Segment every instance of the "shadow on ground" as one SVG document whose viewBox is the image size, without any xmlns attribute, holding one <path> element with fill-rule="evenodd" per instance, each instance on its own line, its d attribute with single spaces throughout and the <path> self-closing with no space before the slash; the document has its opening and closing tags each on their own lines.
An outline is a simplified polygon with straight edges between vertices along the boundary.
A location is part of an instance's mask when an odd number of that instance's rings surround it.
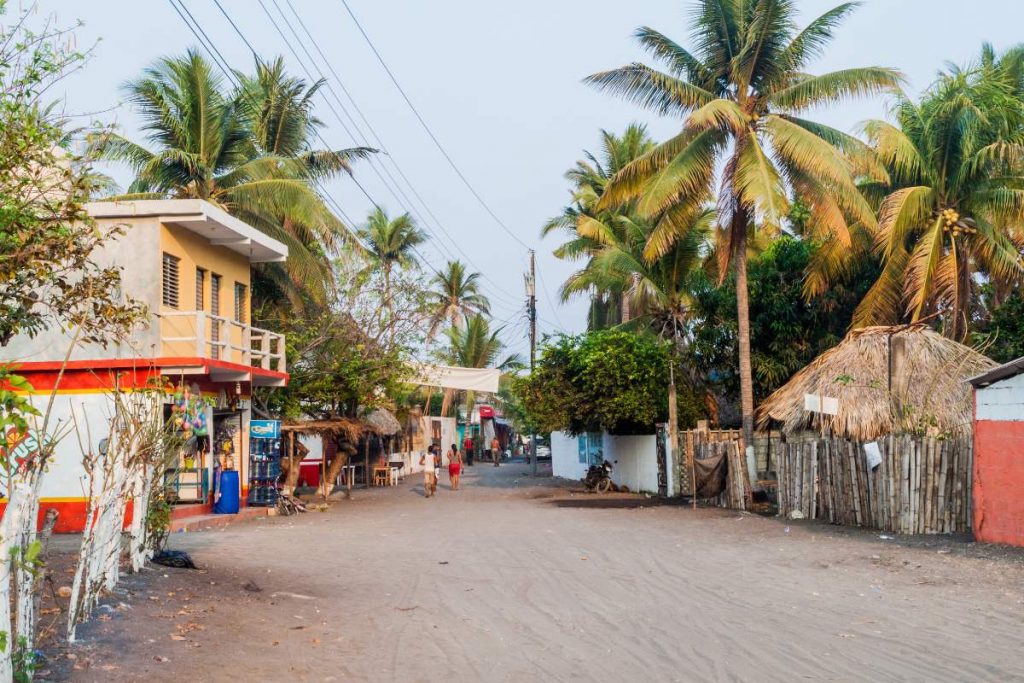
<svg viewBox="0 0 1024 683">
<path fill-rule="evenodd" d="M 603 509 L 630 509 L 652 507 L 680 507 L 689 506 L 689 501 L 681 498 L 667 498 L 628 496 L 630 497 L 608 496 L 583 494 L 578 497 L 551 500 L 549 504 L 555 507 L 564 508 Z"/>
</svg>

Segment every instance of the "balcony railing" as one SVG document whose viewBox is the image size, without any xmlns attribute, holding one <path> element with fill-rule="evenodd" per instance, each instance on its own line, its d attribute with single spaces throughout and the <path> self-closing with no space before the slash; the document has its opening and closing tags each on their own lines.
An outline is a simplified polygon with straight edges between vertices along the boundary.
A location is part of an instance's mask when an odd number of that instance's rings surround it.
<svg viewBox="0 0 1024 683">
<path fill-rule="evenodd" d="M 160 314 L 162 355 L 173 357 L 196 357 L 222 360 L 227 362 L 279 372 L 286 372 L 285 340 L 283 335 L 203 311 L 166 311 Z"/>
</svg>

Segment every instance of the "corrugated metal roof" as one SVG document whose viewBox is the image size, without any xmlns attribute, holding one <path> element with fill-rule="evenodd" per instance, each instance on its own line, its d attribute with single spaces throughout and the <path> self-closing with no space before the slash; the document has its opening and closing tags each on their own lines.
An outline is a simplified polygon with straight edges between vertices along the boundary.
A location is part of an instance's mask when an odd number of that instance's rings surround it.
<svg viewBox="0 0 1024 683">
<path fill-rule="evenodd" d="M 969 379 L 969 382 L 976 387 L 983 387 L 1004 379 L 1024 373 L 1024 356 L 1017 359 L 996 367 L 984 373 Z"/>
</svg>

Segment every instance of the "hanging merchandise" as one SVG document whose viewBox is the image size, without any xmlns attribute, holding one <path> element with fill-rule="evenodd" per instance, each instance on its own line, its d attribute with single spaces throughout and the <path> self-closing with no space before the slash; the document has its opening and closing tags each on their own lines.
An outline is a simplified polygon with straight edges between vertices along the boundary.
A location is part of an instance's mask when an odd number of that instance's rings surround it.
<svg viewBox="0 0 1024 683">
<path fill-rule="evenodd" d="M 249 459 L 249 479 L 248 504 L 252 506 L 272 506 L 276 504 L 278 494 L 276 484 L 280 474 L 281 445 L 280 438 L 280 421 L 272 420 L 251 420 L 249 431 L 250 454 Z"/>
<path fill-rule="evenodd" d="M 207 407 L 208 403 L 201 395 L 197 386 L 183 385 L 180 391 L 175 394 L 172 409 L 172 414 L 175 426 L 179 428 L 185 437 L 185 468 L 190 469 L 194 467 L 195 456 L 199 455 L 200 467 L 202 466 L 202 454 L 209 451 L 209 428 L 207 420 Z"/>
</svg>

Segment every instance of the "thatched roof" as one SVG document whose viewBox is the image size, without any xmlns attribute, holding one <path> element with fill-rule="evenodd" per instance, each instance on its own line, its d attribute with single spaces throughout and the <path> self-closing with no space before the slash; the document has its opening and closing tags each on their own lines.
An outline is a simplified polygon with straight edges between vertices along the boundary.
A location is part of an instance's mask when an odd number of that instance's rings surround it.
<svg viewBox="0 0 1024 683">
<path fill-rule="evenodd" d="M 282 425 L 281 429 L 282 433 L 293 432 L 299 434 L 312 435 L 337 439 L 340 436 L 344 436 L 351 441 L 357 441 L 369 428 L 360 421 L 349 418 L 333 418 L 320 420 L 305 420 L 289 422 Z"/>
<path fill-rule="evenodd" d="M 374 431 L 381 435 L 388 436 L 393 435 L 401 431 L 401 424 L 391 412 L 382 408 L 377 408 L 368 415 L 365 419 L 366 424 Z"/>
<path fill-rule="evenodd" d="M 940 335 L 924 325 L 861 328 L 849 332 L 841 343 L 821 355 L 791 378 L 789 382 L 771 395 L 758 409 L 758 425 L 766 428 L 770 419 L 781 422 L 784 432 L 827 429 L 837 436 L 868 441 L 886 433 L 923 429 L 931 433 L 954 432 L 969 427 L 972 417 L 971 387 L 966 380 L 995 366 L 993 361 L 972 349 Z M 838 398 L 838 413 L 834 416 L 804 410 L 805 393 Z"/>
</svg>

